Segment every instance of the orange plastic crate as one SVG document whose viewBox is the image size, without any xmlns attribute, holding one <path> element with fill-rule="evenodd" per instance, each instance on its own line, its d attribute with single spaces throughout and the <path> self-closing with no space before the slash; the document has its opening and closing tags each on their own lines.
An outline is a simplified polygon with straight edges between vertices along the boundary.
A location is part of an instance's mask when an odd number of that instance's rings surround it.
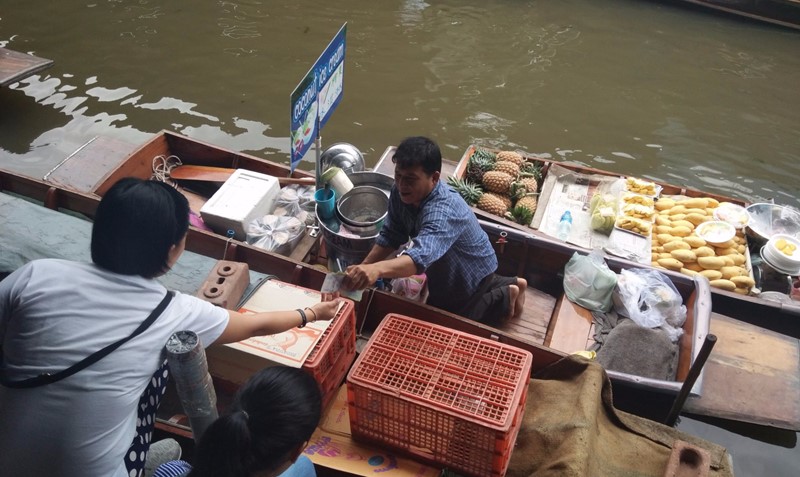
<svg viewBox="0 0 800 477">
<path fill-rule="evenodd" d="M 356 339 L 354 302 L 345 299 L 344 304 L 322 336 L 301 368 L 312 375 L 319 385 L 323 399 L 323 409 L 334 396 L 337 389 L 344 379 L 348 370 L 355 359 L 355 349 Z"/>
<path fill-rule="evenodd" d="M 355 439 L 387 446 L 416 458 L 447 468 L 464 475 L 487 477 L 500 477 L 505 474 L 521 422 L 522 413 L 526 401 L 532 358 L 529 352 L 507 345 L 401 315 L 389 314 L 384 319 L 347 375 L 348 402 L 352 435 Z"/>
</svg>

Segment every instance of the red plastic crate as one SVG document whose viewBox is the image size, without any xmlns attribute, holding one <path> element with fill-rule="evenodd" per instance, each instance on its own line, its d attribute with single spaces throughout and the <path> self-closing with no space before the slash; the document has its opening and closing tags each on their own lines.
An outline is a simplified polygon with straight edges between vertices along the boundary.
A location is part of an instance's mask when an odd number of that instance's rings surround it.
<svg viewBox="0 0 800 477">
<path fill-rule="evenodd" d="M 505 474 L 521 422 L 522 413 L 526 400 L 533 356 L 529 352 L 507 345 L 401 315 L 389 314 L 384 319 L 347 375 L 348 403 L 352 435 L 356 440 L 384 445 L 430 463 L 442 466 L 461 474 L 479 477 L 500 477 Z"/>
<path fill-rule="evenodd" d="M 323 409 L 334 396 L 337 389 L 343 380 L 355 358 L 355 351 L 356 339 L 354 302 L 345 299 L 344 304 L 332 321 L 331 325 L 327 328 L 303 365 L 302 369 L 312 375 L 319 385 L 323 400 Z"/>
</svg>

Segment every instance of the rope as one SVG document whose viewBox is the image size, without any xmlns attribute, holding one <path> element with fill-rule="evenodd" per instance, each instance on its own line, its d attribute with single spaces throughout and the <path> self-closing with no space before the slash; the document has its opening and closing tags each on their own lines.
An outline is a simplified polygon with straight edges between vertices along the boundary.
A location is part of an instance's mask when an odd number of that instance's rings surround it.
<svg viewBox="0 0 800 477">
<path fill-rule="evenodd" d="M 150 179 L 167 183 L 172 183 L 170 179 L 170 171 L 175 167 L 182 165 L 182 162 L 178 156 L 170 155 L 166 157 L 163 154 L 153 157 L 152 168 L 153 173 Z"/>
</svg>

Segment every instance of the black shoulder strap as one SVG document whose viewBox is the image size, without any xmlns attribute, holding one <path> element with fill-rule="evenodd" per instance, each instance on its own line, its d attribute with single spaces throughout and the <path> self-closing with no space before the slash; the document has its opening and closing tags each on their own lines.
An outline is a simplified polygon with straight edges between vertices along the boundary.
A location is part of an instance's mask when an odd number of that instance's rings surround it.
<svg viewBox="0 0 800 477">
<path fill-rule="evenodd" d="M 150 314 L 147 319 L 140 324 L 130 335 L 115 342 L 88 356 L 79 362 L 63 370 L 53 374 L 49 373 L 43 373 L 38 376 L 19 381 L 11 381 L 6 377 L 4 372 L 0 371 L 0 384 L 6 387 L 19 389 L 26 388 L 32 388 L 41 386 L 59 381 L 76 373 L 97 362 L 112 352 L 131 339 L 137 336 L 146 330 L 155 321 L 168 305 L 174 295 L 172 291 L 167 291 L 166 295 L 153 311 Z"/>
</svg>

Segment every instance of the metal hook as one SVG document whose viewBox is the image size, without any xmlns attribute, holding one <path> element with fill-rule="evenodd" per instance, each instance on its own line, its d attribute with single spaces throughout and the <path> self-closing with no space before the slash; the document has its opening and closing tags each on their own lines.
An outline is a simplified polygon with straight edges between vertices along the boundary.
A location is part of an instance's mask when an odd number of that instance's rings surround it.
<svg viewBox="0 0 800 477">
<path fill-rule="evenodd" d="M 496 243 L 499 247 L 499 253 L 504 253 L 504 249 L 505 245 L 507 242 L 506 238 L 507 236 L 507 232 L 501 230 L 499 238 L 497 239 Z"/>
<path fill-rule="evenodd" d="M 226 260 L 226 258 L 230 242 L 233 240 L 235 233 L 236 232 L 232 229 L 228 229 L 227 234 L 226 234 L 228 238 L 225 244 L 222 260 Z"/>
</svg>

